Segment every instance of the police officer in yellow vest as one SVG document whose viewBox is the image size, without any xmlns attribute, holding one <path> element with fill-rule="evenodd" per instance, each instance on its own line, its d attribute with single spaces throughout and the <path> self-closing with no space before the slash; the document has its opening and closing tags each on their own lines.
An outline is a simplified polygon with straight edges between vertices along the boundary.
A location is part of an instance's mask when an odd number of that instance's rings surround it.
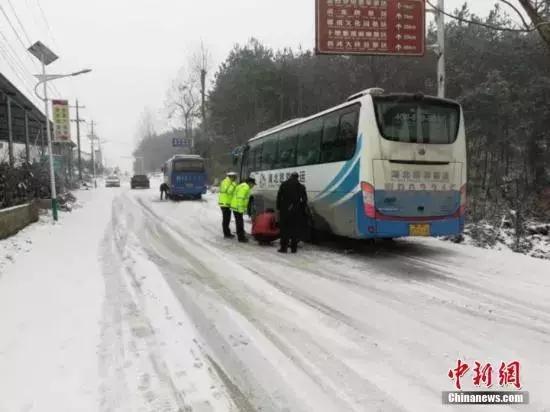
<svg viewBox="0 0 550 412">
<path fill-rule="evenodd" d="M 234 236 L 231 232 L 230 228 L 231 214 L 231 204 L 235 190 L 237 186 L 236 180 L 237 176 L 235 172 L 228 172 L 225 179 L 221 182 L 220 186 L 219 197 L 218 202 L 221 209 L 223 218 L 222 223 L 223 233 L 225 238 L 234 238 Z"/>
<path fill-rule="evenodd" d="M 237 230 L 237 234 L 239 242 L 245 243 L 249 241 L 245 236 L 243 214 L 247 211 L 251 192 L 256 183 L 254 178 L 248 178 L 246 181 L 237 186 L 231 204 L 231 208 L 235 217 L 236 224 Z"/>
</svg>

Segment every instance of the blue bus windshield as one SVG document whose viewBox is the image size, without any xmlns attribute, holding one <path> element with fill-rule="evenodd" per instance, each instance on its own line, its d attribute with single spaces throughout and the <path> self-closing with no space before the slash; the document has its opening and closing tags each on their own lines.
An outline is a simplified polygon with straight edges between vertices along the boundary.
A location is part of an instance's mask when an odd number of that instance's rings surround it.
<svg viewBox="0 0 550 412">
<path fill-rule="evenodd" d="M 184 172 L 204 172 L 204 161 L 199 159 L 182 159 L 180 160 L 175 160 L 173 164 L 173 171 L 177 173 Z"/>
</svg>

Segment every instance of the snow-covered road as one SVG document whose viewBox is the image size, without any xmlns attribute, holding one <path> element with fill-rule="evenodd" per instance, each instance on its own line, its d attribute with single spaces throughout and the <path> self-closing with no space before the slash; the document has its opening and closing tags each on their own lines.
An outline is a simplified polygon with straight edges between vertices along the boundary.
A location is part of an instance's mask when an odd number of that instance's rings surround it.
<svg viewBox="0 0 550 412">
<path fill-rule="evenodd" d="M 125 188 L 84 193 L 85 208 L 76 210 L 52 231 L 38 226 L 31 250 L 4 267 L 0 280 L 0 411 L 97 411 L 210 411 L 423 411 L 455 409 L 441 404 L 441 391 L 453 390 L 454 384 L 447 374 L 461 358 L 473 369 L 461 380 L 463 389 L 471 389 L 474 362 L 491 363 L 495 370 L 492 389 L 497 389 L 500 362 L 520 361 L 522 390 L 529 391 L 531 403 L 520 410 L 550 411 L 549 377 L 550 359 L 550 262 L 505 252 L 494 252 L 430 240 L 399 241 L 393 244 L 371 246 L 357 242 L 328 242 L 321 246 L 305 245 L 298 255 L 279 255 L 274 247 L 260 247 L 253 243 L 245 245 L 221 238 L 220 213 L 213 194 L 203 201 L 159 202 L 157 191 L 134 191 Z M 517 408 L 492 406 L 490 410 L 512 410 Z M 69 261 L 59 270 L 49 265 Z M 462 406 L 455 410 L 480 410 Z"/>
</svg>

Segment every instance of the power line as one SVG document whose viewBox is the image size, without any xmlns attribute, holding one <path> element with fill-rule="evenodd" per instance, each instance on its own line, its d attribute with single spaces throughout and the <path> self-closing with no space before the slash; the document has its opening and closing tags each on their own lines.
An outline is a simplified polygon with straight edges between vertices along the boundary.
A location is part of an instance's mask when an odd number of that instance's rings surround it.
<svg viewBox="0 0 550 412">
<path fill-rule="evenodd" d="M 59 47 L 54 36 L 53 37 L 53 32 L 47 18 L 45 13 L 41 5 L 39 0 L 36 0 L 36 4 L 40 12 L 41 17 L 46 27 L 47 32 L 55 47 L 59 48 Z M 47 85 L 51 92 L 53 88 L 53 90 L 52 94 L 56 94 L 60 98 L 61 94 L 55 85 L 55 84 L 52 83 Z"/>
<path fill-rule="evenodd" d="M 18 40 L 23 49 L 25 54 L 29 59 L 36 69 L 37 65 L 37 62 L 33 60 L 29 53 L 28 55 L 27 49 L 21 37 L 16 29 L 13 24 L 2 5 L 0 3 L 0 11 L 4 16 Z M 12 51 L 20 60 L 19 54 L 10 46 Z M 21 65 L 28 71 L 25 66 L 21 61 Z M 3 36 L 7 44 L 9 45 L 9 43 L 5 37 Z M 56 88 L 56 93 L 54 94 L 60 95 Z M 32 77 L 32 73 L 28 73 L 31 75 Z M 17 15 L 16 16 L 18 19 Z"/>
<path fill-rule="evenodd" d="M 536 31 L 539 27 L 545 25 L 549 25 L 550 22 L 543 22 L 531 28 L 522 29 L 508 28 L 506 27 L 493 25 L 491 24 L 464 18 L 464 17 L 459 16 L 448 13 L 433 4 L 430 0 L 426 0 L 427 4 L 431 6 L 434 10 L 443 14 L 448 17 L 458 21 L 470 24 L 475 25 L 481 26 L 492 30 L 499 31 L 509 32 L 524 33 L 528 33 Z"/>
<path fill-rule="evenodd" d="M 17 53 L 13 48 L 8 40 L 2 31 L 0 31 L 0 36 L 3 38 L 6 45 L 13 55 L 14 62 L 18 64 L 19 68 L 19 69 L 22 73 L 30 76 L 33 77 L 33 76 L 28 69 L 24 64 L 20 57 Z"/>
<path fill-rule="evenodd" d="M 28 44 L 32 44 L 30 37 L 23 24 L 11 0 L 7 0 L 12 12 L 15 17 L 20 28 Z M 48 85 L 52 94 L 60 95 L 60 94 L 56 87 L 53 85 Z M 1 5 L 0 4 L 0 8 L 2 8 L 2 12 L 8 21 L 8 22 L 16 34 L 17 35 L 16 31 Z M 34 61 L 33 64 L 37 67 Z M 24 45 L 25 51 L 27 51 Z M 53 86 L 53 91 L 51 87 L 51 86 Z M 21 43 L 21 39 L 19 37 L 20 41 Z"/>
<path fill-rule="evenodd" d="M 58 48 L 58 45 L 54 36 L 53 37 L 53 32 L 47 18 L 45 13 L 40 3 L 40 0 L 36 0 L 36 3 L 39 9 L 42 18 L 45 24 L 50 37 L 55 46 Z"/>
<path fill-rule="evenodd" d="M 0 10 L 3 15 L 8 22 L 12 30 L 16 36 L 20 44 L 25 51 L 27 51 L 28 46 L 25 45 L 18 32 L 14 26 L 2 5 L 0 3 Z M 36 63 L 29 54 L 27 55 L 33 64 Z"/>
<path fill-rule="evenodd" d="M 20 71 L 16 66 L 15 61 L 11 55 L 9 54 L 9 50 L 3 46 L 0 42 L 0 53 L 4 58 L 6 62 L 12 70 L 15 75 L 21 80 L 23 86 L 31 96 L 32 98 L 32 93 L 31 89 L 26 82 Z"/>
<path fill-rule="evenodd" d="M 12 3 L 11 0 L 7 0 L 10 7 L 24 35 L 29 45 L 32 44 L 32 41 L 31 41 L 29 36 L 17 13 L 15 8 Z"/>
<path fill-rule="evenodd" d="M 17 31 L 2 5 L 0 3 L 0 12 L 2 13 L 9 24 L 13 32 L 16 36 L 26 55 L 34 66 L 36 68 L 38 67 L 37 62 L 28 54 L 28 50 L 20 36 L 18 31 Z M 58 89 L 53 85 L 47 85 L 51 93 L 57 96 L 61 95 Z M 10 46 L 13 53 L 20 59 L 19 54 Z M 23 29 L 25 35 L 28 40 L 28 36 L 23 26 L 21 25 Z M 9 45 L 8 40 L 3 36 L 7 44 Z M 25 66 L 21 61 L 21 65 L 28 71 Z M 19 21 L 17 14 L 15 14 L 17 19 Z M 33 77 L 32 73 L 28 73 Z M 11 6 L 11 0 L 10 3 Z"/>
<path fill-rule="evenodd" d="M 28 69 L 17 52 L 13 48 L 8 40 L 3 33 L 0 32 L 1 35 L 9 49 L 5 49 L 6 51 L 5 56 L 10 56 L 9 51 L 13 54 L 12 59 L 16 66 L 20 68 L 15 67 L 7 60 L 11 67 L 23 83 L 32 96 L 32 91 L 30 91 L 28 85 L 25 80 L 25 72 L 34 80 L 34 76 Z M 0 3 L 0 11 L 4 16 L 18 40 L 24 51 L 25 55 L 29 57 L 29 59 L 36 69 L 37 63 L 30 55 L 22 39 L 2 5 Z M 8 0 L 11 9 L 18 23 L 22 30 L 23 34 L 29 45 L 32 43 L 29 36 L 16 11 L 11 1 L 12 0 Z M 60 97 L 60 91 L 53 85 L 47 85 L 51 93 Z"/>
<path fill-rule="evenodd" d="M 23 62 L 20 56 L 15 50 L 5 35 L 1 30 L 0 35 L 4 41 L 7 47 L 4 46 L 5 53 L 4 55 L 7 62 L 30 94 L 30 99 L 32 99 L 34 95 L 32 90 L 35 85 L 34 76 L 28 69 Z M 50 86 L 49 91 L 53 93 Z M 57 93 L 58 97 L 60 95 L 58 91 Z"/>
</svg>

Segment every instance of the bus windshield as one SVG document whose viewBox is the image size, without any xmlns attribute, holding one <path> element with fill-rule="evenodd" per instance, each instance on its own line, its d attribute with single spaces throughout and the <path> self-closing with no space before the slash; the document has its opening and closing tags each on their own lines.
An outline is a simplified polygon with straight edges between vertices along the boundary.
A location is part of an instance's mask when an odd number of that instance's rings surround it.
<svg viewBox="0 0 550 412">
<path fill-rule="evenodd" d="M 393 141 L 408 143 L 441 144 L 450 144 L 456 141 L 458 134 L 460 115 L 460 106 L 453 103 L 435 99 L 425 98 L 420 99 L 413 96 L 380 96 L 374 98 L 377 122 L 380 132 L 384 138 Z"/>
<path fill-rule="evenodd" d="M 204 172 L 204 161 L 199 159 L 181 159 L 179 160 L 174 160 L 173 167 L 173 172 Z"/>
</svg>

